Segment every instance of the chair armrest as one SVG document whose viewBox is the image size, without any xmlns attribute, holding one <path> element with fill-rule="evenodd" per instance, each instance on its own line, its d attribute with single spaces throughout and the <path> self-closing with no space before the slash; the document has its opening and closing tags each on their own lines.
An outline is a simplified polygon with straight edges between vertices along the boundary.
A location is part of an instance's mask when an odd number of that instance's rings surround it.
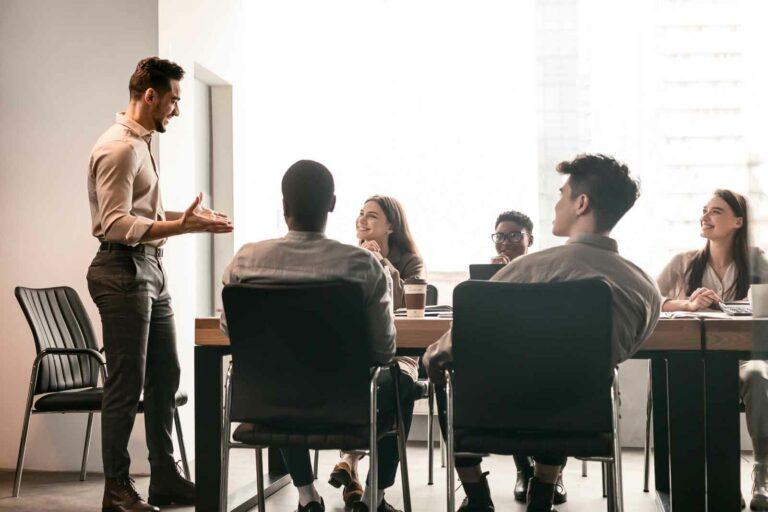
<svg viewBox="0 0 768 512">
<path fill-rule="evenodd" d="M 53 355 L 87 355 L 92 358 L 96 359 L 101 366 L 106 366 L 106 363 L 102 355 L 94 349 L 88 348 L 45 348 L 35 357 L 34 365 L 37 366 L 45 357 Z"/>
</svg>

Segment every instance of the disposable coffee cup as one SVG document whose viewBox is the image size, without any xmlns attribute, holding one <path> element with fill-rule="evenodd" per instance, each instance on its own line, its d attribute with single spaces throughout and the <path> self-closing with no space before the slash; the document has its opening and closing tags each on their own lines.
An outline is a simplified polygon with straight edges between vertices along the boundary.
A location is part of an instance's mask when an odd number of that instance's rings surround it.
<svg viewBox="0 0 768 512">
<path fill-rule="evenodd" d="M 754 284 L 750 286 L 748 294 L 749 301 L 752 309 L 753 317 L 760 318 L 768 318 L 768 284 Z"/>
<path fill-rule="evenodd" d="M 404 281 L 404 291 L 406 307 L 406 315 L 410 318 L 417 318 L 424 317 L 426 302 L 427 284 L 425 280 L 416 278 L 411 278 Z"/>
</svg>

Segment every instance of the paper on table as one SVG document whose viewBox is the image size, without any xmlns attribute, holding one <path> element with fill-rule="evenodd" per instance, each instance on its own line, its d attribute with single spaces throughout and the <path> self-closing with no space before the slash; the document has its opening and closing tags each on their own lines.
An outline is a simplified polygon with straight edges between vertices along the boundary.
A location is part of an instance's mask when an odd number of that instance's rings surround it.
<svg viewBox="0 0 768 512">
<path fill-rule="evenodd" d="M 688 312 L 678 311 L 673 312 L 662 312 L 660 318 L 664 319 L 685 318 L 706 318 L 725 319 L 732 318 L 724 312 L 714 311 Z"/>
</svg>

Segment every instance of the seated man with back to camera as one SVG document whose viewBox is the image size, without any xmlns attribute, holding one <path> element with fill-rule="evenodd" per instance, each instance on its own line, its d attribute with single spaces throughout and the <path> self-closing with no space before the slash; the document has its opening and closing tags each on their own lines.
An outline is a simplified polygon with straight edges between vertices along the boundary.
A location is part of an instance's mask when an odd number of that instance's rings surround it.
<svg viewBox="0 0 768 512">
<path fill-rule="evenodd" d="M 614 226 L 634 204 L 639 194 L 638 184 L 630 175 L 627 167 L 610 157 L 602 155 L 581 155 L 572 161 L 559 164 L 556 171 L 568 177 L 560 189 L 560 198 L 555 207 L 553 235 L 570 237 L 566 244 L 518 258 L 494 275 L 493 281 L 521 283 L 559 282 L 592 278 L 599 278 L 608 284 L 613 295 L 612 361 L 617 364 L 629 358 L 653 331 L 660 315 L 661 299 L 655 281 L 637 266 L 619 255 L 616 241 L 609 237 Z M 535 462 L 534 476 L 529 482 L 527 512 L 554 512 L 552 508 L 556 483 L 567 456 L 539 456 L 532 454 Z M 460 511 L 494 511 L 487 480 L 481 469 L 481 458 L 456 457 L 456 469 L 467 496 Z M 443 385 L 443 372 L 451 363 L 451 331 L 429 347 L 423 360 L 432 380 Z M 445 388 L 438 393 L 440 421 L 445 426 Z"/>
<path fill-rule="evenodd" d="M 529 216 L 516 210 L 511 210 L 501 213 L 497 218 L 495 224 L 495 232 L 491 235 L 497 254 L 491 260 L 491 264 L 507 264 L 522 256 L 526 255 L 534 240 L 533 233 L 533 223 Z M 526 500 L 529 481 L 533 477 L 534 469 L 531 458 L 523 454 L 518 454 L 513 457 L 517 472 L 517 476 L 513 494 L 515 500 L 524 503 Z M 561 473 L 555 487 L 554 500 L 555 505 L 562 504 L 567 501 L 567 492 L 564 486 Z"/>
<path fill-rule="evenodd" d="M 391 279 L 380 263 L 370 251 L 326 238 L 324 233 L 329 212 L 333 212 L 336 201 L 333 177 L 327 168 L 318 162 L 303 160 L 292 165 L 283 177 L 282 186 L 284 215 L 289 231 L 283 238 L 247 244 L 240 249 L 224 272 L 223 283 L 288 283 L 342 280 L 361 284 L 365 300 L 370 337 L 372 364 L 387 364 L 395 357 L 395 331 L 391 300 Z M 299 500 L 298 512 L 323 512 L 325 506 L 315 487 L 309 452 L 305 449 L 282 449 L 282 453 L 294 484 L 298 488 Z M 395 436 L 388 436 L 379 441 L 379 492 L 375 499 L 377 512 L 396 512 L 394 508 L 384 500 L 384 490 L 393 484 L 398 468 L 399 456 Z M 409 431 L 413 410 L 413 383 L 416 378 L 414 365 L 400 364 L 400 377 L 401 404 L 406 435 Z M 393 412 L 395 407 L 391 400 L 394 385 L 390 372 L 384 372 L 379 381 L 379 396 L 380 412 Z M 353 504 L 352 511 L 367 512 L 372 499 L 367 485 L 362 500 Z M 226 320 L 222 314 L 222 327 L 226 330 Z"/>
</svg>

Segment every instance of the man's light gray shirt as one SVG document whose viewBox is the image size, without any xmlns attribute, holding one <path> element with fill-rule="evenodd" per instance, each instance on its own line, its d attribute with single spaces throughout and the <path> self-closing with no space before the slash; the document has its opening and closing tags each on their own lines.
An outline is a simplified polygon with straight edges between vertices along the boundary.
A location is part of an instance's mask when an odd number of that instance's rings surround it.
<svg viewBox="0 0 768 512">
<path fill-rule="evenodd" d="M 555 247 L 517 258 L 494 275 L 492 281 L 519 283 L 536 283 L 561 282 L 593 278 L 600 279 L 608 285 L 612 293 L 612 362 L 617 364 L 629 358 L 652 333 L 659 319 L 661 306 L 661 297 L 654 280 L 637 266 L 619 255 L 616 241 L 608 237 L 595 235 L 582 235 L 571 238 L 564 246 Z M 449 332 L 428 348 L 423 358 L 424 364 L 433 380 L 439 381 L 443 370 L 452 360 L 452 339 Z"/>
<path fill-rule="evenodd" d="M 608 237 L 595 235 L 582 235 L 569 239 L 564 246 L 555 247 L 518 258 L 499 271 L 491 280 L 496 281 L 522 283 L 537 283 L 571 281 L 580 279 L 597 278 L 608 284 L 612 293 L 613 311 L 613 362 L 618 363 L 630 358 L 637 350 L 642 342 L 650 336 L 656 326 L 661 310 L 661 298 L 655 281 L 638 266 L 619 255 L 616 241 Z"/>
<path fill-rule="evenodd" d="M 240 249 L 224 272 L 223 283 L 279 283 L 318 282 L 338 280 L 360 284 L 362 288 L 372 346 L 371 352 L 374 363 L 388 364 L 395 356 L 395 338 L 396 334 L 392 310 L 391 278 L 374 256 L 367 250 L 326 238 L 323 233 L 289 231 L 286 237 L 247 244 Z M 401 364 L 403 371 L 415 378 L 414 369 Z M 226 320 L 222 313 L 222 328 L 226 333 Z"/>
</svg>

